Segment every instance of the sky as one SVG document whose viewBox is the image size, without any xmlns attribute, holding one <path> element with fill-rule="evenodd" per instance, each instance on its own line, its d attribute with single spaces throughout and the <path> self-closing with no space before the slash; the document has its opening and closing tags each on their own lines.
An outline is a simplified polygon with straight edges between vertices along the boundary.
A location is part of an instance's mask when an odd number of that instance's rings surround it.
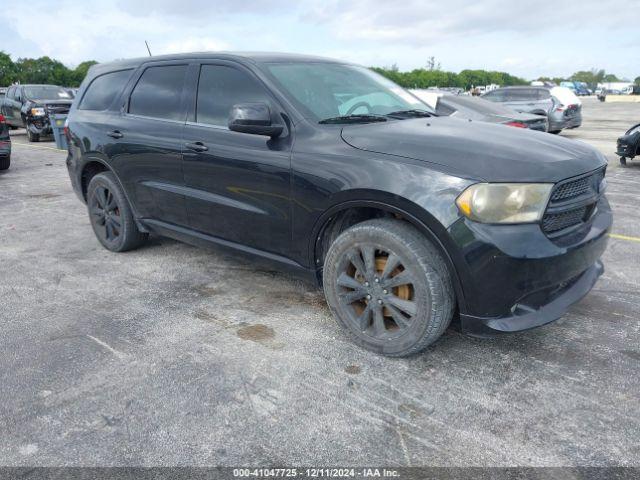
<svg viewBox="0 0 640 480">
<path fill-rule="evenodd" d="M 432 55 L 444 70 L 457 71 L 467 68 L 505 71 L 529 79 L 545 76 L 568 76 L 576 71 L 597 68 L 632 79 L 640 75 L 640 32 L 637 13 L 640 0 L 563 0 L 535 2 L 523 0 L 402 0 L 299 0 L 58 0 L 54 1 L 30 0 L 20 8 L 7 8 L 16 2 L 0 0 L 1 49 L 14 59 L 47 55 L 73 67 L 85 60 L 107 61 L 148 55 L 143 41 L 148 40 L 153 54 L 214 50 L 295 52 L 332 57 L 370 66 L 397 66 L 402 70 L 424 67 Z"/>
</svg>

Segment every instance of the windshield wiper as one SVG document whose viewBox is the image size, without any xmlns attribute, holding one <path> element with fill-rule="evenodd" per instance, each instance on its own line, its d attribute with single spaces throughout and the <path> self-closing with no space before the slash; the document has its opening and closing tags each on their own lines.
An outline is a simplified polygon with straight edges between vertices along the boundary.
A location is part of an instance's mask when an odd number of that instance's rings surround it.
<svg viewBox="0 0 640 480">
<path fill-rule="evenodd" d="M 322 120 L 317 123 L 322 124 L 332 124 L 355 123 L 382 122 L 386 122 L 388 120 L 384 116 L 372 114 L 354 114 L 352 115 L 347 115 L 328 118 Z"/>
<path fill-rule="evenodd" d="M 411 109 L 407 110 L 403 110 L 392 112 L 386 115 L 393 118 L 411 118 L 428 117 L 435 116 L 434 114 L 424 110 L 416 109 Z"/>
</svg>

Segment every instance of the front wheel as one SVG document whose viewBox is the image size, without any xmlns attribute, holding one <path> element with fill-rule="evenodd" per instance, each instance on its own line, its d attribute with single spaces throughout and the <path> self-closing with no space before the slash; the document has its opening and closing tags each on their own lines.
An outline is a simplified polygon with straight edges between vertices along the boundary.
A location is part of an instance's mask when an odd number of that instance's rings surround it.
<svg viewBox="0 0 640 480">
<path fill-rule="evenodd" d="M 10 156 L 5 156 L 7 157 L 0 157 L 0 171 L 6 170 L 9 169 L 10 165 Z"/>
<path fill-rule="evenodd" d="M 627 161 L 626 157 L 620 157 L 620 163 L 622 166 L 626 166 L 627 165 Z"/>
<path fill-rule="evenodd" d="M 423 235 L 408 223 L 394 219 L 376 219 L 359 223 L 340 234 L 328 251 L 323 270 L 323 285 L 328 304 L 337 321 L 350 335 L 355 343 L 374 352 L 397 357 L 410 355 L 421 351 L 439 338 L 450 324 L 454 307 L 454 293 L 449 273 L 443 257 Z"/>
<path fill-rule="evenodd" d="M 122 189 L 112 172 L 104 172 L 94 176 L 90 181 L 87 192 L 87 205 L 92 227 L 97 238 L 106 249 L 116 252 L 122 252 L 136 248 L 143 244 L 146 240 L 148 235 L 139 231 L 135 222 L 132 211 Z"/>
</svg>

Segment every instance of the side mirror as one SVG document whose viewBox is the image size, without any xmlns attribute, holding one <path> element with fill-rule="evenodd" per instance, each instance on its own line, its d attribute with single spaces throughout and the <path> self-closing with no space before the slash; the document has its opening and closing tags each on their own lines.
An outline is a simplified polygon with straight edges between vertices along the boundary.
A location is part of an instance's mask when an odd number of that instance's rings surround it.
<svg viewBox="0 0 640 480">
<path fill-rule="evenodd" d="M 244 133 L 262 135 L 273 137 L 277 137 L 282 134 L 284 127 L 281 125 L 273 125 L 271 121 L 271 114 L 268 105 L 263 103 L 243 103 L 239 104 L 235 104 L 231 109 L 228 122 L 228 128 L 233 131 Z"/>
</svg>

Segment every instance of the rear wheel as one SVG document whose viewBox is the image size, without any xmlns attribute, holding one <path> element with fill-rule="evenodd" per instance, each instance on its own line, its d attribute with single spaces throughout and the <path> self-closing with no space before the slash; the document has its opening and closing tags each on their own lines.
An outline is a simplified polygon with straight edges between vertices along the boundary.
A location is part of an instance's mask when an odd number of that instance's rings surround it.
<svg viewBox="0 0 640 480">
<path fill-rule="evenodd" d="M 87 192 L 87 203 L 91 224 L 96 236 L 102 245 L 109 250 L 116 252 L 122 252 L 137 248 L 145 242 L 148 235 L 139 231 L 133 217 L 132 211 L 122 190 L 113 173 L 109 172 L 103 172 L 94 176 L 90 181 Z"/>
<path fill-rule="evenodd" d="M 10 166 L 10 156 L 6 156 L 8 157 L 0 157 L 0 171 L 5 170 L 7 170 Z"/>
<path fill-rule="evenodd" d="M 551 130 L 547 133 L 555 134 L 559 134 L 561 131 L 562 130 Z"/>
<path fill-rule="evenodd" d="M 330 247 L 325 262 L 323 274 L 324 291 L 329 305 L 338 322 L 350 335 L 357 344 L 375 352 L 390 356 L 405 356 L 417 353 L 439 338 L 448 326 L 452 318 L 454 305 L 454 293 L 446 264 L 439 252 L 424 236 L 408 223 L 393 219 L 376 219 L 360 223 L 343 232 Z"/>
<path fill-rule="evenodd" d="M 620 163 L 622 166 L 626 166 L 627 165 L 627 161 L 626 157 L 620 157 Z"/>
</svg>

